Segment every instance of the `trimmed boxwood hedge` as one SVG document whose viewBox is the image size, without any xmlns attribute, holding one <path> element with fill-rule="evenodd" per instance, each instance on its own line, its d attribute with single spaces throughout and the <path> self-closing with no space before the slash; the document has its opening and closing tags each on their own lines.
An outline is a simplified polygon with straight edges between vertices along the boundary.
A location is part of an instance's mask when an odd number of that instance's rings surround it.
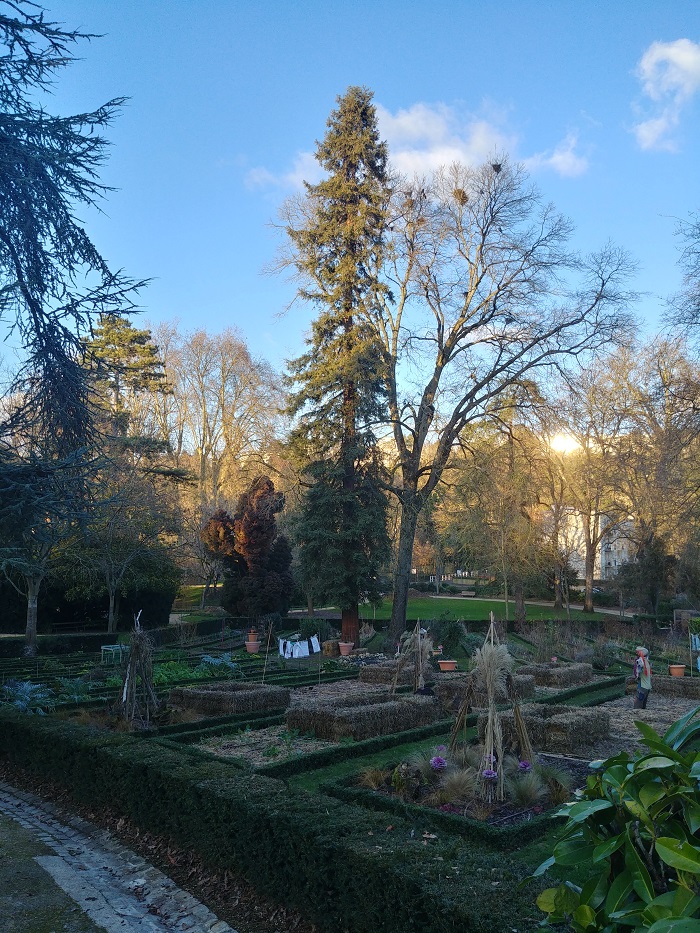
<svg viewBox="0 0 700 933">
<path fill-rule="evenodd" d="M 0 754 L 37 774 L 62 783 L 78 801 L 122 813 L 144 829 L 168 835 L 185 848 L 197 851 L 209 864 L 238 871 L 271 898 L 300 908 L 321 930 L 388 933 L 490 933 L 494 930 L 531 928 L 539 882 L 522 894 L 516 889 L 527 870 L 485 844 L 469 846 L 464 839 L 446 833 L 436 840 L 422 835 L 429 825 L 422 820 L 393 817 L 389 828 L 386 817 L 323 794 L 292 793 L 284 782 L 259 773 L 239 772 L 221 762 L 184 752 L 168 740 L 139 741 L 128 735 L 110 735 L 46 717 L 32 717 L 4 711 L 0 715 Z"/>
</svg>

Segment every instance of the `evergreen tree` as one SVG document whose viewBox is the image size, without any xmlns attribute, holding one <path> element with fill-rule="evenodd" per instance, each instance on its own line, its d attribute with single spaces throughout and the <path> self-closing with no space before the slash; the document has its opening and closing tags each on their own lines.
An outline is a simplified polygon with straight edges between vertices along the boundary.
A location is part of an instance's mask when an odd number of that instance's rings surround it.
<svg viewBox="0 0 700 933">
<path fill-rule="evenodd" d="M 93 330 L 92 339 L 85 344 L 89 365 L 99 392 L 110 411 L 115 436 L 125 434 L 129 427 L 131 407 L 135 397 L 143 393 L 167 391 L 167 383 L 158 347 L 154 343 L 150 331 L 136 328 L 124 316 L 102 315 Z"/>
<path fill-rule="evenodd" d="M 386 506 L 372 449 L 375 442 L 372 428 L 382 417 L 382 352 L 368 322 L 379 301 L 388 294 L 378 275 L 384 258 L 384 244 L 390 188 L 386 169 L 387 149 L 379 137 L 371 91 L 351 86 L 338 101 L 338 108 L 330 114 L 326 136 L 317 146 L 316 158 L 328 176 L 315 185 L 306 184 L 306 199 L 298 212 L 291 211 L 287 225 L 293 263 L 303 282 L 298 295 L 319 308 L 308 343 L 309 351 L 291 364 L 291 379 L 298 388 L 291 400 L 290 413 L 302 416 L 291 441 L 306 461 L 305 477 L 309 487 L 301 507 L 295 530 L 307 583 L 316 569 L 315 592 L 341 602 L 343 640 L 359 641 L 358 602 L 363 595 L 375 593 L 379 565 L 387 556 Z"/>
</svg>

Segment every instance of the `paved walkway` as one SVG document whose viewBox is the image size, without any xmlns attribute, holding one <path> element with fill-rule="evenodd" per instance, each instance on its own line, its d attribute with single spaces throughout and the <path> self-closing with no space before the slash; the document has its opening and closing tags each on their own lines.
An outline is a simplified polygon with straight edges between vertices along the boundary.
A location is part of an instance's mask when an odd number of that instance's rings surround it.
<svg viewBox="0 0 700 933">
<path fill-rule="evenodd" d="M 109 933 L 236 933 L 228 924 L 220 920 L 204 905 L 188 893 L 177 887 L 173 881 L 103 830 L 78 817 L 60 814 L 53 805 L 31 794 L 0 782 L 0 813 L 15 821 L 53 854 L 38 855 L 33 858 L 73 900 L 96 927 Z M 0 916 L 0 932 L 20 930 L 3 910 L 4 917 Z M 12 890 L 12 900 L 33 895 L 32 891 Z"/>
</svg>

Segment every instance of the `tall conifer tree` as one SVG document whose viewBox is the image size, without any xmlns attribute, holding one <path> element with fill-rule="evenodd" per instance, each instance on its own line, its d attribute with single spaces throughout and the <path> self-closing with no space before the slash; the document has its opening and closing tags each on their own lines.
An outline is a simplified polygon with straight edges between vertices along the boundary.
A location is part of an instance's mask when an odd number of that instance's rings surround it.
<svg viewBox="0 0 700 933">
<path fill-rule="evenodd" d="M 388 551 L 385 497 L 379 485 L 373 426 L 381 419 L 384 399 L 382 388 L 382 351 L 366 321 L 387 290 L 377 276 L 384 257 L 384 242 L 390 193 L 386 146 L 379 138 L 376 114 L 370 90 L 352 86 L 338 100 L 338 108 L 330 114 L 326 136 L 317 145 L 316 157 L 327 176 L 316 185 L 306 183 L 306 198 L 287 226 L 293 263 L 302 281 L 298 296 L 318 306 L 319 313 L 313 325 L 308 352 L 291 364 L 291 378 L 298 388 L 291 401 L 290 412 L 301 416 L 293 441 L 304 453 L 309 488 L 300 510 L 297 533 L 304 576 L 318 596 L 341 602 L 344 641 L 358 642 L 358 602 L 365 595 L 375 595 L 378 570 Z"/>
</svg>

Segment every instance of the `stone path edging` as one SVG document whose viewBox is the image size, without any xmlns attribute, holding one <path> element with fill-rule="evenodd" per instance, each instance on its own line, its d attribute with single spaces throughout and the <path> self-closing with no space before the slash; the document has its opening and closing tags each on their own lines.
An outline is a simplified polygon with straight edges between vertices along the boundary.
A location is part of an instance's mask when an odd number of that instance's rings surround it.
<svg viewBox="0 0 700 933">
<path fill-rule="evenodd" d="M 237 933 L 225 922 L 220 920 L 203 904 L 187 892 L 177 887 L 172 880 L 105 831 L 77 816 L 62 813 L 51 803 L 0 781 L 0 811 L 37 836 L 56 855 L 40 856 L 35 859 L 96 924 L 111 933 Z"/>
</svg>

